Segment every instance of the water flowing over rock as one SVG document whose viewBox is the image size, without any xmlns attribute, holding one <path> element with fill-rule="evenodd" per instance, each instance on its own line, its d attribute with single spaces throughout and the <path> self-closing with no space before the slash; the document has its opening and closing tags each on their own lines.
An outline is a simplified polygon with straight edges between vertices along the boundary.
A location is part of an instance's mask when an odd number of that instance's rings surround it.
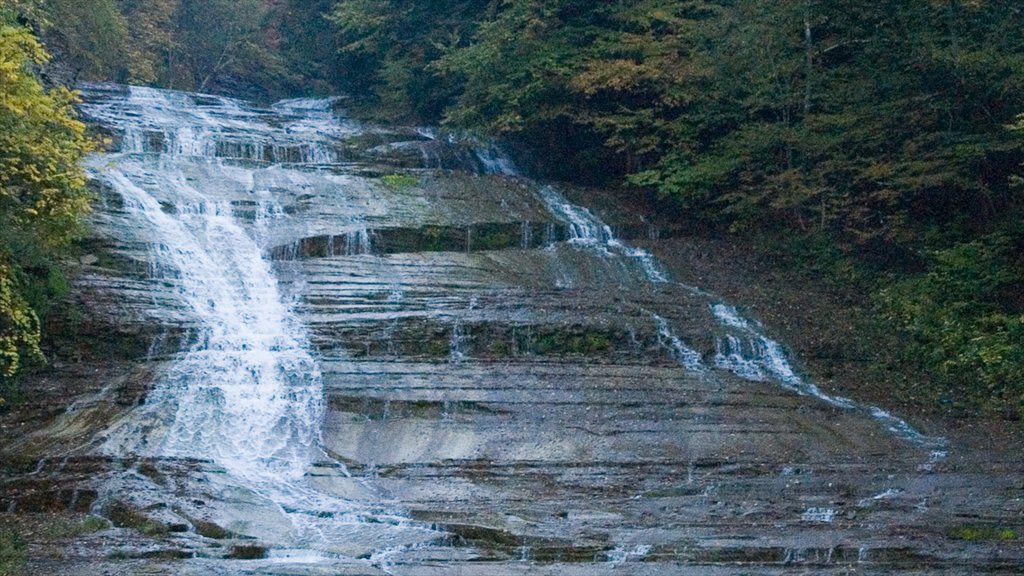
<svg viewBox="0 0 1024 576">
<path fill-rule="evenodd" d="M 117 534 L 164 526 L 163 537 L 106 551 L 131 558 L 188 558 L 173 565 L 176 574 L 778 574 L 794 566 L 820 574 L 956 573 L 965 568 L 1004 569 L 1021 557 L 946 551 L 930 528 L 940 515 L 968 500 L 934 472 L 946 456 L 946 444 L 884 410 L 827 394 L 803 377 L 783 348 L 754 320 L 700 288 L 677 283 L 652 255 L 617 237 L 613 228 L 551 186 L 523 178 L 497 147 L 430 129 L 368 126 L 346 119 L 335 100 L 299 99 L 260 108 L 232 99 L 143 88 L 87 86 L 83 111 L 113 139 L 112 151 L 94 156 L 89 166 L 100 197 L 93 242 L 102 252 L 76 286 L 94 319 L 145 339 L 149 388 L 65 460 L 97 458 L 107 462 L 84 486 L 93 494 L 87 507 L 110 518 Z M 70 407 L 67 419 L 96 409 L 97 399 Z"/>
</svg>

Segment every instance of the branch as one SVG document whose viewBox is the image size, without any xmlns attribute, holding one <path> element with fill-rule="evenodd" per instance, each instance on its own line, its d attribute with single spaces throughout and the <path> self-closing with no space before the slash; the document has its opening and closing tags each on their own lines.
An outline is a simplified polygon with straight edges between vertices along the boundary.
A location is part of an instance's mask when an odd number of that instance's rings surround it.
<svg viewBox="0 0 1024 576">
<path fill-rule="evenodd" d="M 820 53 L 825 54 L 833 50 L 850 45 L 855 44 L 866 44 L 870 43 L 870 40 L 864 39 L 860 39 L 856 40 L 852 40 L 835 44 L 826 48 L 822 49 Z"/>
</svg>

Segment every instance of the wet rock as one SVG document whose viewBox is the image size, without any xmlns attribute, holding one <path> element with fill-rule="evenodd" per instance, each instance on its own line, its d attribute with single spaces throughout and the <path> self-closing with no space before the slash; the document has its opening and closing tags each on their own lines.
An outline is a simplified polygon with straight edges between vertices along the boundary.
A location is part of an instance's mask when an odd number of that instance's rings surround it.
<svg viewBox="0 0 1024 576">
<path fill-rule="evenodd" d="M 696 246 L 669 270 L 613 236 L 637 236 L 658 242 L 686 231 L 654 227 L 595 192 L 595 209 L 613 220 L 608 227 L 546 186 L 511 176 L 476 174 L 496 166 L 494 156 L 414 129 L 372 129 L 333 119 L 325 102 L 287 103 L 266 111 L 215 97 L 141 91 L 149 109 L 133 109 L 121 89 L 86 96 L 95 120 L 114 124 L 126 154 L 111 159 L 127 183 L 97 171 L 99 202 L 88 252 L 99 258 L 74 285 L 83 312 L 74 333 L 90 344 L 54 346 L 80 373 L 56 383 L 37 413 L 51 424 L 20 446 L 25 458 L 5 468 L 0 504 L 54 511 L 100 499 L 121 543 L 98 535 L 59 568 L 70 573 L 112 550 L 126 550 L 102 569 L 157 571 L 173 560 L 171 573 L 241 573 L 238 560 L 253 560 L 252 571 L 426 574 L 778 574 L 782 572 L 905 574 L 1010 571 L 1024 555 L 1018 539 L 994 540 L 946 530 L 955 514 L 971 514 L 979 526 L 1011 526 L 1021 511 L 1020 459 L 985 463 L 954 455 L 939 467 L 934 452 L 906 441 L 867 410 L 845 407 L 762 371 L 761 378 L 743 378 L 736 366 L 765 353 L 754 320 L 723 321 L 718 297 L 674 281 L 692 264 L 699 274 L 729 267 L 716 252 Z M 252 377 L 319 378 L 326 406 L 321 433 L 326 454 L 311 450 L 310 464 L 258 485 L 231 472 L 230 455 L 208 440 L 202 454 L 161 451 L 161 440 L 193 380 L 174 371 L 193 346 L 200 353 L 232 356 Z M 270 281 L 255 287 L 230 258 L 205 280 L 224 289 L 201 294 L 187 276 L 197 258 L 225 231 L 251 251 L 250 263 L 266 264 Z M 267 334 L 270 346 L 200 346 L 216 333 L 204 321 L 235 303 L 230 319 L 240 319 L 280 306 L 279 323 L 245 331 L 246 338 Z M 252 365 L 249 356 L 270 357 L 289 345 L 279 327 L 302 326 L 317 363 Z M 214 371 L 203 387 L 206 413 L 217 413 L 246 383 L 224 387 L 224 372 Z M 181 427 L 201 439 L 217 424 L 253 443 L 267 430 L 244 427 L 255 403 L 229 421 Z M 112 445 L 147 456 L 39 465 L 43 455 L 109 452 Z M 198 239 L 186 258 L 166 259 L 176 247 L 154 233 L 153 220 L 180 227 L 181 237 Z M 817 338 L 816 354 L 841 367 L 857 357 Z M 309 423 L 293 414 L 270 424 L 282 438 Z M 268 450 L 245 458 L 247 466 L 280 463 L 287 451 Z M 64 384 L 82 398 L 72 410 L 54 404 Z M 296 408 L 302 385 L 281 394 Z M 150 199 L 148 219 L 137 217 L 137 202 Z M 111 422 L 129 430 L 111 445 Z M 56 328 L 71 333 L 75 321 L 70 313 Z M 768 324 L 796 331 L 786 315 Z M 292 551 L 314 540 L 320 553 Z M 60 573 L 40 557 L 32 567 Z"/>
<path fill-rule="evenodd" d="M 134 506 L 120 501 L 113 501 L 104 506 L 103 514 L 115 527 L 130 528 L 148 536 L 157 536 L 165 534 L 171 531 L 170 526 L 159 521 L 153 519 Z"/>
<path fill-rule="evenodd" d="M 232 546 L 226 557 L 233 560 L 253 560 L 262 559 L 267 557 L 267 550 L 265 547 L 253 545 L 247 545 L 243 546 Z"/>
</svg>

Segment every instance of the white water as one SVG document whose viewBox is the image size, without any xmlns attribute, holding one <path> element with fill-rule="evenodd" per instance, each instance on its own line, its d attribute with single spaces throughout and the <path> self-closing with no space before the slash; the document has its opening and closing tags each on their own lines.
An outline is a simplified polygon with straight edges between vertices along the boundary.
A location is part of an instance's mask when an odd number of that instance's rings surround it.
<svg viewBox="0 0 1024 576">
<path fill-rule="evenodd" d="M 372 253 L 372 243 L 367 229 L 360 229 L 346 233 L 345 250 L 345 255 L 364 255 Z M 332 255 L 336 252 L 332 249 L 328 249 L 328 254 Z"/>
<path fill-rule="evenodd" d="M 173 271 L 178 295 L 197 323 L 196 343 L 175 364 L 172 372 L 150 397 L 148 404 L 170 416 L 167 406 L 174 406 L 173 417 L 162 432 L 137 438 L 141 444 L 131 451 L 151 455 L 212 459 L 236 476 L 263 482 L 268 476 L 292 480 L 300 478 L 316 452 L 323 409 L 318 368 L 305 347 L 303 335 L 280 297 L 275 278 L 255 243 L 231 216 L 230 206 L 208 200 L 179 173 L 167 172 L 162 183 L 181 199 L 174 217 L 165 213 L 157 200 L 115 167 L 105 170 L 101 176 L 121 194 L 131 218 L 147 223 L 162 242 L 153 247 L 153 264 Z M 111 441 L 116 447 L 126 440 L 115 435 Z"/>
<path fill-rule="evenodd" d="M 89 162 L 93 178 L 109 185 L 123 200 L 123 233 L 144 242 L 150 270 L 173 291 L 181 315 L 190 320 L 191 344 L 171 364 L 141 406 L 108 432 L 102 451 L 115 456 L 133 455 L 211 461 L 218 471 L 206 481 L 237 501 L 251 503 L 225 515 L 243 519 L 248 515 L 284 517 L 284 522 L 256 528 L 256 535 L 283 548 L 299 546 L 330 551 L 355 539 L 377 552 L 430 540 L 438 533 L 406 521 L 399 512 L 328 496 L 312 488 L 305 479 L 312 462 L 328 459 L 321 448 L 324 406 L 319 366 L 310 353 L 306 335 L 283 294 L 258 239 L 286 217 L 281 207 L 255 189 L 256 169 L 225 165 L 217 156 L 224 151 L 222 139 L 245 138 L 269 149 L 302 149 L 302 159 L 311 164 L 333 161 L 330 143 L 317 134 L 346 132 L 330 121 L 330 102 L 303 100 L 278 104 L 279 112 L 288 114 L 284 129 L 263 123 L 260 114 L 227 99 L 213 98 L 203 106 L 183 94 L 134 87 L 128 96 L 85 108 L 89 115 L 124 132 L 122 153 L 96 156 Z M 236 220 L 224 183 L 257 200 L 251 227 Z M 356 230 L 346 237 L 346 253 L 369 252 L 368 232 Z M 162 134 L 162 150 L 149 145 L 155 134 Z M 192 176 L 197 173 L 217 175 L 212 182 Z M 245 511 L 254 504 L 264 512 Z"/>
<path fill-rule="evenodd" d="M 108 100 L 103 103 L 86 106 L 90 118 L 109 126 L 116 126 L 123 131 L 121 151 L 128 153 L 154 153 L 177 157 L 232 158 L 274 163 L 324 164 L 338 162 L 339 156 L 333 140 L 344 136 L 358 134 L 360 130 L 356 124 L 339 121 L 330 110 L 335 101 L 306 99 L 285 101 L 276 105 L 272 111 L 262 111 L 246 108 L 239 101 L 217 96 L 190 94 L 133 86 L 129 98 Z M 267 122 L 273 113 L 274 124 Z"/>
<path fill-rule="evenodd" d="M 824 393 L 819 387 L 800 376 L 793 370 L 781 345 L 764 335 L 760 326 L 742 317 L 734 307 L 721 303 L 711 304 L 712 312 L 722 325 L 736 330 L 740 335 L 728 334 L 718 339 L 715 360 L 717 366 L 731 371 L 744 378 L 757 381 L 773 381 L 798 394 L 813 397 L 841 409 L 858 411 L 866 414 L 883 424 L 894 435 L 921 446 L 938 447 L 947 444 L 944 438 L 925 436 L 905 421 L 877 407 L 860 404 L 849 399 Z"/>
<path fill-rule="evenodd" d="M 709 306 L 713 315 L 730 332 L 718 338 L 714 363 L 716 367 L 730 371 L 743 379 L 760 382 L 771 381 L 798 394 L 813 397 L 837 408 L 862 412 L 877 420 L 896 436 L 920 446 L 941 447 L 947 443 L 943 438 L 925 436 L 905 421 L 879 408 L 860 404 L 846 398 L 826 394 L 816 385 L 797 374 L 789 362 L 781 344 L 765 335 L 761 326 L 743 318 L 734 307 L 720 302 Z M 634 261 L 648 281 L 654 285 L 670 283 L 670 279 L 650 253 L 639 248 L 632 247 L 616 238 L 611 228 L 586 208 L 571 204 L 554 186 L 545 186 L 540 191 L 540 197 L 551 212 L 568 226 L 570 244 L 598 250 L 607 255 L 623 257 Z M 660 338 L 672 352 L 677 361 L 690 371 L 701 372 L 706 369 L 699 353 L 685 345 L 674 333 L 666 319 L 652 313 L 652 318 L 657 324 Z M 929 470 L 934 467 L 935 454 L 945 454 L 938 450 L 922 469 Z M 708 295 L 696 288 L 680 285 L 695 294 Z"/>
<path fill-rule="evenodd" d="M 641 544 L 629 548 L 622 546 L 617 547 L 607 552 L 608 563 L 617 567 L 631 561 L 641 561 L 649 554 L 653 547 L 651 545 Z"/>
<path fill-rule="evenodd" d="M 123 198 L 125 218 L 148 249 L 149 266 L 172 290 L 194 330 L 192 345 L 180 355 L 142 406 L 108 436 L 107 453 L 210 460 L 222 474 L 210 474 L 204 481 L 239 500 L 247 500 L 285 519 L 287 535 L 263 529 L 257 536 L 279 547 L 270 560 L 276 563 L 319 563 L 352 558 L 334 544 L 362 540 L 372 563 L 385 568 L 391 558 L 439 535 L 405 520 L 400 512 L 378 504 L 358 504 L 313 490 L 307 475 L 313 461 L 326 458 L 320 448 L 323 408 L 320 374 L 303 332 L 264 254 L 263 238 L 290 218 L 267 190 L 256 190 L 257 174 L 298 175 L 297 167 L 273 164 L 304 162 L 303 171 L 337 159 L 331 140 L 316 134 L 344 134 L 350 128 L 331 122 L 330 103 L 305 100 L 279 104 L 276 111 L 287 116 L 284 125 L 264 123 L 264 113 L 247 109 L 232 100 L 212 98 L 202 105 L 181 94 L 134 88 L 129 97 L 93 107 L 94 116 L 124 132 L 124 152 L 93 159 L 93 177 L 105 182 Z M 902 437 L 926 443 L 930 441 L 890 414 L 826 395 L 794 373 L 780 345 L 762 334 L 760 327 L 723 304 L 709 310 L 727 331 L 715 364 L 752 380 L 770 380 L 801 394 L 811 395 L 839 408 L 864 410 Z M 552 213 L 570 229 L 570 245 L 628 262 L 654 288 L 671 282 L 650 253 L 624 244 L 592 213 L 570 203 L 550 186 L 540 194 Z M 709 369 L 699 353 L 685 344 L 665 318 L 648 312 L 663 345 L 687 369 L 703 373 Z M 368 254 L 371 249 L 370 234 L 362 227 L 344 234 L 346 255 Z M 449 360 L 455 365 L 467 359 L 465 330 L 455 318 L 449 345 Z M 255 204 L 255 221 L 246 224 L 231 215 L 238 197 Z M 490 150 L 480 157 L 489 170 L 509 172 L 512 165 Z M 233 197 L 194 174 L 211 173 L 243 192 Z M 640 558 L 647 550 L 640 546 L 620 548 L 614 559 Z M 341 236 L 328 236 L 328 254 L 336 254 Z M 388 301 L 403 299 L 398 283 Z M 532 230 L 526 227 L 524 245 L 530 246 Z M 221 162 L 224 157 L 254 161 L 250 162 Z"/>
<path fill-rule="evenodd" d="M 840 408 L 850 408 L 854 405 L 848 399 L 826 395 L 815 385 L 805 381 L 794 372 L 787 359 L 781 345 L 765 336 L 747 320 L 742 318 L 734 307 L 720 303 L 711 305 L 712 312 L 722 325 L 736 329 L 741 335 L 728 334 L 718 340 L 715 364 L 751 380 L 762 381 L 773 380 L 798 393 L 815 397 Z"/>
<path fill-rule="evenodd" d="M 478 150 L 477 155 L 484 167 L 486 173 L 513 175 L 518 175 L 518 170 L 508 157 L 504 156 L 494 148 L 489 148 L 482 150 Z"/>
<path fill-rule="evenodd" d="M 632 247 L 617 239 L 612 229 L 586 208 L 572 204 L 553 186 L 545 186 L 540 191 L 540 195 L 545 204 L 553 214 L 567 224 L 570 244 L 599 249 L 607 254 L 628 258 L 636 262 L 648 281 L 654 283 L 668 283 L 668 278 L 651 254 L 639 248 Z"/>
<path fill-rule="evenodd" d="M 655 321 L 658 327 L 659 335 L 663 346 L 667 347 L 671 352 L 674 358 L 688 370 L 696 372 L 704 372 L 706 368 L 699 353 L 695 350 L 684 344 L 680 339 L 672 330 L 667 320 L 656 314 L 652 314 L 652 317 Z"/>
</svg>

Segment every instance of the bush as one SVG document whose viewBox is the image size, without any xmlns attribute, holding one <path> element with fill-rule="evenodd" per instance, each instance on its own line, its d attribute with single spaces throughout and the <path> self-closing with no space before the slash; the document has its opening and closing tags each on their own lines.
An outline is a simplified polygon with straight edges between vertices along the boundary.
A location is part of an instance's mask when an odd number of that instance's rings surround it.
<svg viewBox="0 0 1024 576">
<path fill-rule="evenodd" d="M 25 559 L 25 546 L 19 534 L 12 530 L 4 528 L 0 530 L 0 576 L 14 576 L 19 573 L 22 565 Z"/>
<path fill-rule="evenodd" d="M 937 252 L 930 271 L 921 276 L 904 280 L 882 291 L 881 296 L 890 320 L 907 338 L 908 361 L 917 362 L 932 374 L 935 386 L 932 396 L 945 403 L 1017 418 L 1024 412 L 1024 317 L 1018 301 L 1024 290 L 1024 275 L 1015 244 L 1007 234 L 997 234 Z"/>
</svg>

